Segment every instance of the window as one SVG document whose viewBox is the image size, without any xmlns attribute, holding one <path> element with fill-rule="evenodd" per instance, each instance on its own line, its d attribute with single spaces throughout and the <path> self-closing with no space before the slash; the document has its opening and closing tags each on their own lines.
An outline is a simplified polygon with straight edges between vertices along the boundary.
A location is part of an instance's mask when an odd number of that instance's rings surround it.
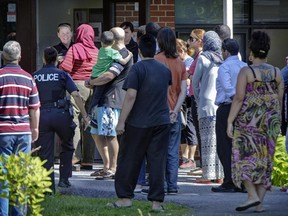
<svg viewBox="0 0 288 216">
<path fill-rule="evenodd" d="M 247 0 L 234 0 L 233 3 L 233 23 L 236 24 L 248 24 L 249 22 L 249 1 Z"/>
<path fill-rule="evenodd" d="M 205 0 L 207 1 L 199 0 L 175 0 L 175 24 L 216 24 L 223 23 L 223 0 Z M 234 24 L 247 24 L 248 20 L 249 10 L 248 0 L 234 0 L 233 4 Z"/>
<path fill-rule="evenodd" d="M 215 24 L 223 22 L 223 0 L 205 0 L 207 1 L 199 0 L 175 0 L 175 23 L 178 24 Z"/>
<path fill-rule="evenodd" d="M 288 15 L 287 11 L 288 5 L 288 1 L 286 0 L 273 0 L 275 1 L 267 0 L 254 0 L 253 5 L 253 9 L 254 13 L 253 18 L 253 22 L 259 23 L 259 22 L 263 23 L 268 22 L 288 22 Z"/>
</svg>

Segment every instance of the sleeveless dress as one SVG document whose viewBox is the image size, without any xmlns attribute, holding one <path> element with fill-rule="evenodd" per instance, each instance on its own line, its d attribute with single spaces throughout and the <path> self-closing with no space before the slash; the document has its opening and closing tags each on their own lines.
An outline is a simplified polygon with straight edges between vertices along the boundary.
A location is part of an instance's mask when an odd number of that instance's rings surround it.
<svg viewBox="0 0 288 216">
<path fill-rule="evenodd" d="M 280 132 L 281 120 L 281 114 L 279 106 L 277 83 L 275 79 L 276 75 L 276 68 L 274 79 L 267 82 L 256 80 L 256 76 L 253 68 L 249 66 L 253 73 L 255 81 L 246 85 L 246 94 L 242 106 L 234 123 L 234 135 L 232 149 L 232 177 L 234 184 L 241 189 L 241 182 L 244 180 L 250 181 L 254 184 L 262 184 L 268 191 L 271 187 L 271 177 L 273 165 L 273 159 L 275 148 L 276 139 Z"/>
</svg>

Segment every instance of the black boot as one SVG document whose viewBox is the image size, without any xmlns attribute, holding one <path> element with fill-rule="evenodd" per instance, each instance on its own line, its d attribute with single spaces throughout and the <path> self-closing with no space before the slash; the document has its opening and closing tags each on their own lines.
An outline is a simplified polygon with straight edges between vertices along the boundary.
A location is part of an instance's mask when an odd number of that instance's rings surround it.
<svg viewBox="0 0 288 216">
<path fill-rule="evenodd" d="M 58 187 L 62 187 L 66 188 L 71 187 L 71 184 L 68 179 L 64 178 L 60 178 L 58 185 Z"/>
</svg>

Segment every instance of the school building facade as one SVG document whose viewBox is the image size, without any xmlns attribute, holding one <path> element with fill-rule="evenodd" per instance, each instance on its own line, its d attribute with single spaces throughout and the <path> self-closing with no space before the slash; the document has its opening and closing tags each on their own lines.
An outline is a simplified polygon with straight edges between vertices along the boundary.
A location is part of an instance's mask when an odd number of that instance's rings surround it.
<svg viewBox="0 0 288 216">
<path fill-rule="evenodd" d="M 197 28 L 202 28 L 206 30 L 212 29 L 215 25 L 223 23 L 225 19 L 227 10 L 227 5 L 232 4 L 233 21 L 233 37 L 239 41 L 241 48 L 241 53 L 245 62 L 247 60 L 248 52 L 247 47 L 252 30 L 264 30 L 268 32 L 271 38 L 271 49 L 268 61 L 273 64 L 281 68 L 285 66 L 285 62 L 284 58 L 288 55 L 288 42 L 287 38 L 288 32 L 288 1 L 284 0 L 204 0 L 96 0 L 51 0 L 47 1 L 43 0 L 0 0 L 0 50 L 6 41 L 7 35 L 12 32 L 16 32 L 16 38 L 20 43 L 22 47 L 22 55 L 21 66 L 31 73 L 42 66 L 42 53 L 44 48 L 58 43 L 58 39 L 56 34 L 56 30 L 58 23 L 65 22 L 70 22 L 75 30 L 80 23 L 90 23 L 94 28 L 96 33 L 95 42 L 98 45 L 99 34 L 103 31 L 119 25 L 122 21 L 131 21 L 134 25 L 137 32 L 137 27 L 151 21 L 157 22 L 162 26 L 174 27 L 177 37 L 187 39 L 192 29 Z"/>
</svg>

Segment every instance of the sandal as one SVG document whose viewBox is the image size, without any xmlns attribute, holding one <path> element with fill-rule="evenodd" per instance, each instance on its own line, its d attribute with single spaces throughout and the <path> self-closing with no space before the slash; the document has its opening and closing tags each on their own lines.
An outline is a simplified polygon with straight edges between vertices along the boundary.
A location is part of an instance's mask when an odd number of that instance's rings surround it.
<svg viewBox="0 0 288 216">
<path fill-rule="evenodd" d="M 164 210 L 165 210 L 163 205 L 161 205 L 157 208 L 153 208 L 152 207 L 151 212 L 164 212 Z"/>
<path fill-rule="evenodd" d="M 115 202 L 111 203 L 107 203 L 106 206 L 112 208 L 131 208 L 132 206 L 133 205 L 123 206 L 125 205 L 120 205 Z"/>
<path fill-rule="evenodd" d="M 254 207 L 262 203 L 260 201 L 256 201 L 251 203 L 250 203 L 242 205 L 243 206 L 236 207 L 236 209 L 234 210 L 239 211 L 244 211 L 252 207 Z"/>
<path fill-rule="evenodd" d="M 211 180 L 211 182 L 219 184 L 222 184 L 223 183 L 223 179 L 213 179 L 215 180 Z"/>
<path fill-rule="evenodd" d="M 115 173 L 110 170 L 106 171 L 107 172 L 104 171 L 103 175 L 99 176 L 96 177 L 95 180 L 103 180 L 110 179 L 114 179 L 115 175 Z"/>
<path fill-rule="evenodd" d="M 193 181 L 193 183 L 204 184 L 210 184 L 214 183 L 210 180 L 206 179 L 199 178 L 201 179 L 195 179 L 197 180 Z"/>
<path fill-rule="evenodd" d="M 99 169 L 101 170 L 98 170 L 90 174 L 90 176 L 101 176 L 105 174 L 105 173 L 103 169 Z"/>
</svg>

